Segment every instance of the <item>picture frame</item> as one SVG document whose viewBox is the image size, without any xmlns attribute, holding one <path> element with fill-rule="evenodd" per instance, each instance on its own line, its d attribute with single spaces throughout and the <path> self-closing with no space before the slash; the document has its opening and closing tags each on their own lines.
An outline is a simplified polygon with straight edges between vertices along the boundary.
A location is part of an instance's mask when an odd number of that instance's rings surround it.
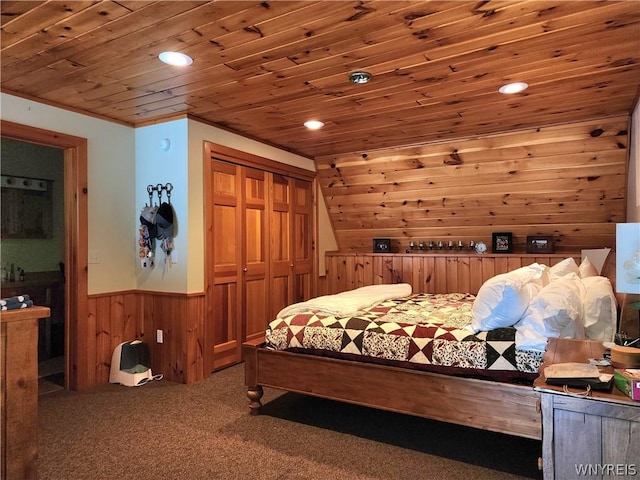
<svg viewBox="0 0 640 480">
<path fill-rule="evenodd" d="M 391 253 L 391 239 L 385 238 L 374 238 L 373 241 L 373 253 Z"/>
<path fill-rule="evenodd" d="M 554 253 L 554 239 L 552 235 L 533 235 L 531 236 L 527 236 L 526 249 L 526 253 L 540 254 L 545 253 Z"/>
<path fill-rule="evenodd" d="M 513 237 L 511 232 L 492 232 L 492 253 L 512 253 L 513 249 Z"/>
</svg>

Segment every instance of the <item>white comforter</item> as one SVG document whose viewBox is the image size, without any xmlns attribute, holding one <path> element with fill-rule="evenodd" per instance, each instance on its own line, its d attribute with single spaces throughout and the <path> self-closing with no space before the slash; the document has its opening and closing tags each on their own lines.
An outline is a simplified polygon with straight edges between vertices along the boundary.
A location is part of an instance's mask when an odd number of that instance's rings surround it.
<svg viewBox="0 0 640 480">
<path fill-rule="evenodd" d="M 286 307 L 280 311 L 277 317 L 282 318 L 310 310 L 310 309 L 330 315 L 339 316 L 349 316 L 360 310 L 364 309 L 382 301 L 409 296 L 412 294 L 412 288 L 410 284 L 402 283 L 404 284 L 387 284 L 367 286 L 333 295 L 327 295 L 311 299 L 307 301 L 293 304 Z"/>
</svg>

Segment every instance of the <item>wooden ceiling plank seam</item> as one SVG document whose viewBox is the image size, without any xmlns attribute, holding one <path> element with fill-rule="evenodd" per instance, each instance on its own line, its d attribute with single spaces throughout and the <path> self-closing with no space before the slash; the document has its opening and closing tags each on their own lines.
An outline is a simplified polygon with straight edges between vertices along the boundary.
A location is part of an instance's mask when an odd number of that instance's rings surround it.
<svg viewBox="0 0 640 480">
<path fill-rule="evenodd" d="M 62 2 L 47 2 L 41 3 L 4 23 L 0 29 L 0 42 L 4 47 L 9 46 L 49 26 L 52 18 L 66 18 L 94 5 L 94 1 L 74 0 Z M 0 8 L 5 12 L 4 2 L 0 2 Z"/>
<path fill-rule="evenodd" d="M 12 79 L 15 75 L 25 74 L 35 69 L 45 68 L 51 62 L 71 57 L 79 52 L 96 51 L 96 40 L 100 41 L 102 45 L 107 44 L 110 48 L 115 40 L 129 34 L 149 29 L 153 30 L 155 25 L 155 18 L 165 16 L 171 19 L 177 17 L 181 13 L 193 10 L 195 5 L 202 7 L 210 2 L 203 0 L 182 0 L 178 2 L 174 1 L 154 2 L 130 14 L 116 19 L 102 27 L 78 36 L 74 37 L 72 42 L 67 42 L 50 48 L 38 55 L 34 55 L 20 63 L 9 65 L 13 68 L 9 71 Z M 125 49 L 118 53 L 126 53 L 132 49 Z M 3 63 L 3 72 L 6 67 Z"/>
<path fill-rule="evenodd" d="M 116 19 L 131 13 L 131 9 L 116 2 L 101 2 L 93 5 L 37 31 L 25 38 L 10 45 L 3 45 L 1 50 L 3 64 L 10 69 L 13 63 L 24 61 L 34 54 L 39 55 L 49 49 L 66 42 L 73 42 L 76 36 L 91 32 Z M 139 2 L 143 5 L 151 2 Z"/>
</svg>

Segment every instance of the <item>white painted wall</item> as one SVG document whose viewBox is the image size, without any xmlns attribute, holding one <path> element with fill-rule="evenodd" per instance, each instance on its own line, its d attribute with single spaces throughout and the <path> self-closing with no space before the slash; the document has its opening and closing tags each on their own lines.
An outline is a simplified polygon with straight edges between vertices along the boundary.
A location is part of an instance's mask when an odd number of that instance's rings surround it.
<svg viewBox="0 0 640 480">
<path fill-rule="evenodd" d="M 135 189 L 136 207 L 131 228 L 136 234 L 141 210 L 149 201 L 147 186 L 172 184 L 171 201 L 174 211 L 174 251 L 169 259 L 160 247 L 160 240 L 155 240 L 155 267 L 151 269 L 142 268 L 140 260 L 137 241 L 131 246 L 135 249 L 136 280 L 138 289 L 160 292 L 186 292 L 188 271 L 187 254 L 189 250 L 189 232 L 192 224 L 189 218 L 189 193 L 187 155 L 188 144 L 187 139 L 187 118 L 138 128 L 135 131 Z M 154 190 L 152 203 L 159 206 L 160 200 L 168 202 L 166 191 L 162 191 L 161 200 Z M 162 147 L 163 142 L 170 145 L 166 151 Z"/>
<path fill-rule="evenodd" d="M 0 116 L 4 120 L 85 138 L 88 142 L 88 237 L 89 249 L 99 257 L 99 263 L 89 265 L 88 278 L 88 294 L 136 289 L 135 260 L 137 238 L 132 230 L 131 222 L 136 206 L 135 193 L 134 129 L 121 125 L 6 94 L 0 93 Z"/>
</svg>

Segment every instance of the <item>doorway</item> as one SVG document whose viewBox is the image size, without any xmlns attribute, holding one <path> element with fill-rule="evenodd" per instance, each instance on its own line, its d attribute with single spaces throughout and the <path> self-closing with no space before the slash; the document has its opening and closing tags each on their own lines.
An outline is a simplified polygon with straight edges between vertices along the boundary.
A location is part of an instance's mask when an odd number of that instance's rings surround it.
<svg viewBox="0 0 640 480">
<path fill-rule="evenodd" d="M 87 266 L 88 248 L 88 231 L 87 210 L 88 206 L 87 169 L 87 140 L 83 138 L 0 120 L 1 137 L 34 144 L 57 148 L 63 150 L 63 159 L 64 261 L 64 307 L 64 329 L 62 333 L 64 340 L 64 388 L 72 390 L 79 390 L 88 386 L 89 368 L 88 354 L 85 341 L 89 333 L 87 326 L 88 306 L 87 302 L 88 290 L 88 270 Z"/>
<path fill-rule="evenodd" d="M 64 153 L 62 149 L 2 137 L 1 141 L 2 157 L 1 171 L 2 199 L 1 205 L 2 215 L 2 297 L 28 295 L 30 301 L 36 305 L 50 307 L 50 317 L 38 321 L 38 357 L 39 393 L 48 393 L 64 387 L 65 356 L 64 321 L 64 253 Z"/>
</svg>

